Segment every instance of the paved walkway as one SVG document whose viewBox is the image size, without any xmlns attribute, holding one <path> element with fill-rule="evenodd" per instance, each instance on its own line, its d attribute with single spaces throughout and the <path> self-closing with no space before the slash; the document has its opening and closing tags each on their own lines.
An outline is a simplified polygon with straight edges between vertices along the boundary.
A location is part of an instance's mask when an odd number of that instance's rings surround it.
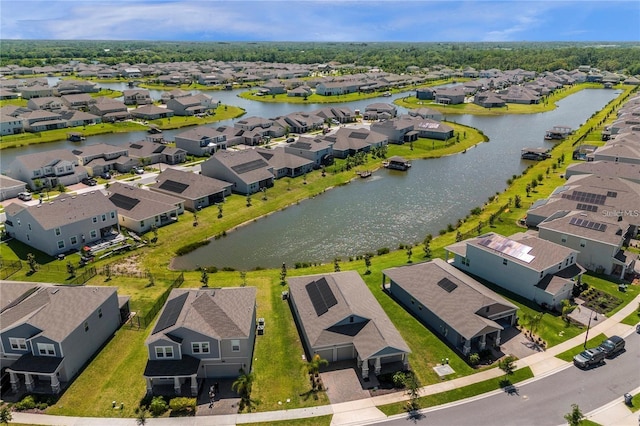
<svg viewBox="0 0 640 426">
<path fill-rule="evenodd" d="M 214 421 L 211 416 L 163 418 L 148 418 L 147 424 L 153 426 L 173 425 L 182 426 L 195 426 L 215 424 L 220 426 L 264 422 L 276 422 L 286 420 L 333 415 L 331 425 L 361 425 L 388 418 L 377 406 L 405 401 L 409 398 L 404 391 L 389 394 L 336 404 L 307 408 L 243 414 L 233 414 L 216 416 Z M 535 377 L 518 384 L 521 385 L 544 377 L 566 368 L 570 368 L 572 364 L 554 357 L 567 350 L 584 343 L 585 337 L 584 333 L 548 349 L 517 361 L 518 369 L 529 365 Z M 136 426 L 136 418 L 86 418 L 55 416 L 13 412 L 13 422 L 29 424 L 72 426 Z M 637 426 L 640 412 L 632 413 L 625 405 L 622 396 L 606 405 L 586 414 L 588 418 L 604 426 Z M 589 332 L 592 337 L 599 334 L 627 336 L 636 331 L 635 327 L 619 323 L 623 319 L 636 310 L 640 301 L 640 295 L 610 318 L 599 320 L 597 324 L 593 324 Z M 503 372 L 496 367 L 479 373 L 427 386 L 420 389 L 421 396 L 439 393 L 501 376 Z M 470 398 L 475 400 L 503 390 L 497 390 L 492 392 Z M 629 392 L 635 394 L 640 393 L 640 387 Z M 451 403 L 460 405 L 464 400 Z M 399 418 L 406 417 L 403 413 Z"/>
</svg>

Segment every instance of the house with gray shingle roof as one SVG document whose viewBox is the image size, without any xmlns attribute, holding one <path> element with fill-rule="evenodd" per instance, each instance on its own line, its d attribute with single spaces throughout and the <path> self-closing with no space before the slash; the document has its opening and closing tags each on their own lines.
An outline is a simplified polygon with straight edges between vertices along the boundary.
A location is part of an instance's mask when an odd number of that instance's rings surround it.
<svg viewBox="0 0 640 426">
<path fill-rule="evenodd" d="M 97 241 L 119 229 L 116 207 L 101 191 L 92 191 L 76 195 L 61 194 L 51 201 L 30 206 L 13 203 L 7 206 L 5 210 L 6 215 L 5 228 L 7 233 L 14 238 L 51 256 L 79 250 L 89 243 Z"/>
<path fill-rule="evenodd" d="M 32 190 L 38 190 L 43 187 L 55 188 L 59 183 L 66 186 L 78 183 L 88 175 L 84 167 L 79 167 L 79 160 L 73 153 L 65 149 L 59 149 L 17 156 L 9 165 L 8 170 L 3 170 L 7 175 L 13 178 L 27 183 Z"/>
<path fill-rule="evenodd" d="M 26 183 L 22 181 L 14 179 L 4 175 L 0 175 L 0 201 L 7 199 L 13 198 L 17 197 L 19 193 L 26 190 Z"/>
<path fill-rule="evenodd" d="M 256 293 L 256 287 L 221 288 L 204 288 L 198 289 L 173 289 L 170 294 L 146 342 L 148 350 L 148 359 L 144 373 L 148 394 L 160 391 L 162 386 L 172 386 L 176 395 L 189 394 L 193 396 L 198 394 L 198 380 L 234 378 L 239 376 L 241 370 L 249 372 L 252 364 L 256 330 Z"/>
<path fill-rule="evenodd" d="M 72 286 L 58 286 L 51 284 L 27 282 L 4 281 L 0 287 L 0 342 L 0 366 L 10 374 L 11 392 L 18 394 L 38 392 L 57 394 L 81 371 L 83 367 L 119 327 L 123 319 L 128 318 L 128 298 L 118 298 L 116 287 Z"/>
<path fill-rule="evenodd" d="M 208 206 L 224 201 L 225 197 L 231 194 L 232 183 L 207 177 L 196 173 L 169 168 L 167 168 L 157 175 L 156 183 L 149 185 L 150 190 L 177 197 L 184 200 L 184 208 L 191 211 L 195 211 Z"/>
<path fill-rule="evenodd" d="M 199 126 L 187 130 L 175 135 L 175 141 L 176 147 L 185 150 L 187 153 L 198 156 L 203 156 L 211 154 L 222 149 L 226 149 L 227 145 L 226 134 L 216 129 L 205 126 Z"/>
<path fill-rule="evenodd" d="M 261 155 L 273 169 L 274 178 L 277 179 L 284 177 L 297 177 L 313 170 L 313 161 L 300 156 L 288 153 L 283 147 L 277 147 L 273 149 L 259 148 L 255 149 L 257 153 Z"/>
<path fill-rule="evenodd" d="M 201 172 L 203 176 L 219 179 L 231 183 L 233 192 L 247 195 L 255 193 L 259 191 L 263 188 L 268 188 L 272 186 L 274 181 L 273 168 L 264 158 L 253 149 L 248 149 L 244 150 L 222 150 L 217 152 L 206 161 L 201 164 Z"/>
<path fill-rule="evenodd" d="M 558 308 L 562 300 L 570 298 L 574 283 L 585 270 L 577 264 L 578 251 L 537 237 L 527 233 L 518 233 L 507 237 L 491 232 L 475 238 L 468 239 L 445 247 L 447 254 L 447 261 L 460 270 L 495 284 L 536 303 L 553 308 Z M 449 261 L 449 254 L 453 254 L 453 259 Z"/>
<path fill-rule="evenodd" d="M 383 270 L 383 285 L 387 290 L 401 305 L 466 356 L 473 350 L 482 351 L 488 346 L 499 346 L 501 339 L 501 332 L 515 323 L 518 307 L 472 278 L 441 259 L 435 259 L 428 262 Z"/>
<path fill-rule="evenodd" d="M 332 149 L 334 157 L 343 158 L 362 152 L 369 152 L 372 148 L 376 148 L 388 145 L 388 140 L 387 136 L 365 128 L 360 128 L 356 129 L 343 127 L 338 129 L 335 133 L 324 136 L 323 139 L 333 143 Z"/>
<path fill-rule="evenodd" d="M 138 187 L 134 185 L 129 185 L 119 182 L 115 182 L 106 189 L 109 200 L 116 206 L 120 225 L 130 230 L 140 234 L 146 233 L 154 227 L 158 227 L 170 224 L 178 220 L 178 216 L 184 212 L 184 200 L 177 197 Z"/>
<path fill-rule="evenodd" d="M 310 360 L 316 354 L 330 363 L 346 360 L 356 360 L 363 378 L 368 378 L 371 370 L 376 375 L 381 374 L 384 365 L 396 371 L 408 368 L 409 347 L 364 282 L 356 271 L 341 272 L 288 278 L 290 305 L 299 327 L 305 350 Z"/>
</svg>

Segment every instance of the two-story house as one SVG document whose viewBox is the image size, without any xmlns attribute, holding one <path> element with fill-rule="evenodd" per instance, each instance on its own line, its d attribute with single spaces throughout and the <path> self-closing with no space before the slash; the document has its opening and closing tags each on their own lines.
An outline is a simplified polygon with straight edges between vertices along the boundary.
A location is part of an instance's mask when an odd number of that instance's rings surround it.
<svg viewBox="0 0 640 426">
<path fill-rule="evenodd" d="M 219 150 L 227 148 L 227 143 L 226 134 L 207 126 L 198 126 L 175 135 L 175 141 L 176 147 L 184 150 L 191 155 L 203 156 L 212 154 Z"/>
<path fill-rule="evenodd" d="M 150 93 L 147 89 L 130 89 L 123 91 L 123 96 L 125 105 L 145 105 L 150 104 L 153 102 L 151 98 Z"/>
<path fill-rule="evenodd" d="M 81 167 L 79 167 L 79 162 L 75 155 L 66 149 L 60 149 L 17 156 L 5 172 L 9 176 L 13 178 L 27 183 L 32 190 L 38 190 L 42 188 L 54 188 L 60 184 L 67 186 L 80 182 L 83 178 L 87 177 L 87 172 Z"/>
<path fill-rule="evenodd" d="M 299 137 L 296 141 L 285 146 L 285 151 L 288 153 L 300 156 L 310 160 L 314 162 L 314 168 L 319 168 L 323 165 L 329 165 L 333 163 L 333 142 L 326 140 L 314 139 L 307 137 Z"/>
<path fill-rule="evenodd" d="M 536 303 L 558 309 L 562 300 L 570 298 L 574 283 L 585 270 L 577 264 L 578 251 L 525 233 L 520 233 L 507 237 L 492 232 L 447 246 L 447 261 L 458 269 L 495 284 Z M 453 259 L 449 260 L 450 253 L 454 255 Z"/>
<path fill-rule="evenodd" d="M 86 170 L 90 176 L 98 176 L 107 171 L 114 170 L 124 173 L 131 171 L 132 168 L 139 165 L 139 160 L 129 157 L 127 147 L 111 145 L 109 144 L 100 143 L 96 144 L 83 146 L 73 149 L 72 153 L 77 157 L 79 162 Z"/>
<path fill-rule="evenodd" d="M 172 386 L 176 395 L 189 394 L 195 396 L 198 392 L 198 379 L 215 378 L 234 378 L 240 374 L 240 370 L 251 371 L 256 329 L 256 287 L 220 288 L 204 288 L 198 289 L 176 289 L 172 290 L 146 342 L 148 350 L 148 360 L 144 373 L 148 394 L 161 391 L 161 386 Z"/>
<path fill-rule="evenodd" d="M 52 201 L 30 206 L 13 203 L 7 206 L 5 210 L 6 217 L 5 226 L 6 232 L 12 237 L 51 256 L 79 250 L 87 244 L 98 240 L 110 234 L 115 230 L 119 231 L 117 212 L 115 205 L 100 191 L 92 191 L 76 195 L 63 194 Z"/>
<path fill-rule="evenodd" d="M 26 392 L 57 394 L 78 374 L 85 365 L 113 334 L 128 315 L 128 298 L 118 297 L 116 287 L 72 286 L 58 286 L 51 284 L 24 282 L 4 281 L 0 287 L 0 364 L 10 375 L 11 392 L 20 395 Z"/>
</svg>

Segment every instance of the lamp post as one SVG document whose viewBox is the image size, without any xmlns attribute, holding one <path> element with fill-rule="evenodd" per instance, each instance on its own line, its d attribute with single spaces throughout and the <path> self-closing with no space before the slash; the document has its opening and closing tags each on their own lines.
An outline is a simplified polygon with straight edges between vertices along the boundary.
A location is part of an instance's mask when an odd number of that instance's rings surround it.
<svg viewBox="0 0 640 426">
<path fill-rule="evenodd" d="M 592 314 L 595 313 L 596 315 L 596 320 L 597 318 L 597 314 L 595 311 L 591 311 L 590 314 L 586 332 L 585 334 L 584 349 L 587 349 L 587 345 L 588 335 L 592 318 Z"/>
</svg>

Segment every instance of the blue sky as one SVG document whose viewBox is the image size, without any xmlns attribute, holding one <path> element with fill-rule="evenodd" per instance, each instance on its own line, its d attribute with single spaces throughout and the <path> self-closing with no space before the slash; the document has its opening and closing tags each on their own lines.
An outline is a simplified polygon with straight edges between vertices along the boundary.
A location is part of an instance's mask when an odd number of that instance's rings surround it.
<svg viewBox="0 0 640 426">
<path fill-rule="evenodd" d="M 0 39 L 58 39 L 240 41 L 369 41 L 459 42 L 506 41 L 640 41 L 640 1 L 603 1 L 597 0 L 569 1 L 488 1 L 418 1 L 414 0 L 352 1 L 312 0 L 293 1 L 189 0 L 114 0 L 110 1 L 88 0 L 0 0 Z"/>
</svg>

